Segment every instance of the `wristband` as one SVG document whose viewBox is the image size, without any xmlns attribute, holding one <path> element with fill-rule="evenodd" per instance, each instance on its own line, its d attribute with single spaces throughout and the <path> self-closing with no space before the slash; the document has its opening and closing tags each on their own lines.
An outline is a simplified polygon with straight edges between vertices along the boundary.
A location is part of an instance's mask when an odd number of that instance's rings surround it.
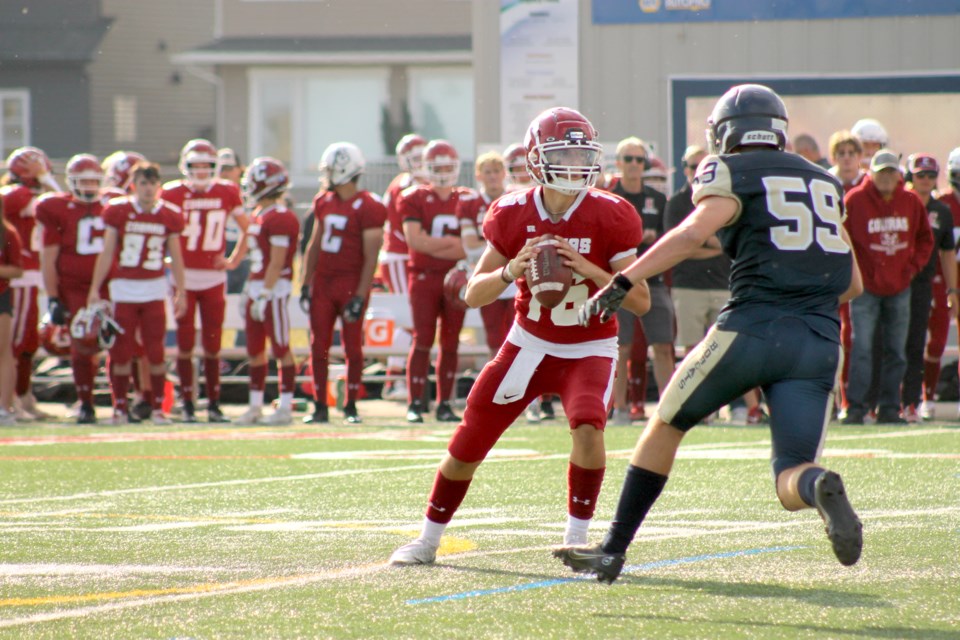
<svg viewBox="0 0 960 640">
<path fill-rule="evenodd" d="M 634 285 L 630 279 L 622 274 L 623 273 L 618 272 L 613 276 L 613 281 L 617 286 L 625 291 L 631 290 Z"/>
<path fill-rule="evenodd" d="M 510 264 L 508 261 L 508 264 L 502 268 L 500 275 L 502 281 L 508 284 L 512 283 L 516 278 L 509 269 Z"/>
</svg>

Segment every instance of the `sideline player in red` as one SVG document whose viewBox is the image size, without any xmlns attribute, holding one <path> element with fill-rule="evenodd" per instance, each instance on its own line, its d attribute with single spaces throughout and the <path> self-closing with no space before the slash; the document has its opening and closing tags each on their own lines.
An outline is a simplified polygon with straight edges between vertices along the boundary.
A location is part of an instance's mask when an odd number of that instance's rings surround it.
<svg viewBox="0 0 960 640">
<path fill-rule="evenodd" d="M 184 271 L 179 235 L 183 228 L 183 218 L 178 208 L 160 199 L 161 177 L 159 166 L 153 163 L 138 163 L 133 170 L 133 195 L 112 200 L 101 214 L 106 227 L 103 240 L 103 251 L 97 259 L 87 298 L 87 306 L 95 306 L 101 299 L 100 290 L 109 277 L 109 294 L 114 306 L 114 316 L 121 331 L 110 351 L 112 366 L 110 374 L 114 397 L 113 424 L 129 423 L 127 399 L 135 337 L 138 328 L 150 370 L 153 408 L 151 419 L 154 424 L 163 425 L 170 424 L 170 419 L 162 410 L 163 391 L 166 379 L 164 352 L 168 282 L 165 276 L 164 257 L 169 255 L 175 289 L 174 300 L 174 316 L 179 317 L 185 312 Z"/>
<path fill-rule="evenodd" d="M 571 428 L 573 445 L 568 470 L 568 519 L 564 539 L 568 544 L 585 541 L 601 486 L 606 462 L 603 437 L 617 356 L 616 324 L 593 321 L 586 327 L 578 326 L 577 308 L 618 271 L 631 263 L 642 235 L 642 223 L 631 205 L 619 197 L 592 188 L 600 172 L 599 158 L 602 150 L 594 127 L 583 115 L 569 108 L 550 108 L 532 121 L 525 139 L 530 172 L 538 186 L 497 199 L 486 217 L 483 230 L 488 245 L 468 286 L 466 302 L 475 308 L 494 300 L 512 282 L 517 281 L 519 291 L 515 323 L 495 359 L 485 366 L 468 397 L 464 418 L 453 435 L 435 478 L 421 534 L 416 540 L 396 550 L 390 560 L 394 565 L 427 564 L 434 562 L 442 533 L 464 498 L 477 468 L 498 439 L 534 398 L 544 393 L 559 393 Z M 563 302 L 553 310 L 542 307 L 532 295 L 523 276 L 527 266 L 536 253 L 535 243 L 548 232 L 559 239 L 559 252 L 574 272 L 574 282 Z M 645 282 L 633 288 L 625 303 L 635 313 L 645 313 L 650 303 Z"/>
<path fill-rule="evenodd" d="M 295 360 L 290 349 L 290 324 L 288 305 L 291 292 L 292 262 L 297 249 L 300 226 L 295 213 L 286 207 L 284 197 L 290 183 L 287 171 L 281 161 L 268 157 L 258 157 L 251 162 L 243 179 L 243 191 L 248 203 L 254 205 L 253 218 L 231 259 L 228 268 L 234 268 L 248 253 L 250 257 L 250 278 L 247 283 L 245 309 L 248 356 L 250 360 L 250 390 L 248 411 L 234 422 L 243 425 L 258 424 L 286 425 L 292 421 L 292 403 L 295 385 Z M 272 415 L 262 416 L 267 370 L 266 340 L 269 335 L 280 376 L 279 406 Z"/>
<path fill-rule="evenodd" d="M 18 420 L 41 420 L 51 417 L 38 407 L 32 392 L 31 378 L 34 354 L 39 346 L 39 319 L 38 296 L 42 281 L 40 269 L 40 251 L 42 247 L 42 230 L 36 223 L 35 210 L 36 197 L 46 191 L 61 191 L 52 175 L 52 166 L 46 154 L 36 147 L 22 147 L 13 151 L 6 160 L 7 173 L 0 181 L 0 196 L 3 200 L 4 217 L 17 231 L 21 244 L 23 274 L 10 282 L 13 313 L 13 351 L 17 366 L 15 389 Z"/>
<path fill-rule="evenodd" d="M 104 175 L 99 160 L 91 154 L 79 154 L 69 160 L 66 167 L 66 178 L 68 193 L 45 194 L 38 199 L 36 206 L 36 217 L 43 227 L 43 249 L 41 262 L 44 284 L 48 299 L 48 311 L 53 324 L 66 327 L 72 318 L 85 306 L 97 259 L 104 247 L 104 221 L 101 215 L 103 207 L 101 191 Z M 74 381 L 80 403 L 77 424 L 96 424 L 96 417 L 93 402 L 93 386 L 98 359 L 93 354 L 82 353 L 78 344 L 71 344 L 71 364 Z M 106 297 L 106 291 L 101 291 L 101 296 Z"/>
<path fill-rule="evenodd" d="M 332 143 L 323 153 L 320 165 L 322 187 L 312 203 L 315 222 L 304 260 L 300 304 L 310 318 L 312 367 L 314 382 L 315 411 L 304 422 L 326 423 L 329 419 L 326 397 L 329 357 L 336 318 L 341 317 L 341 341 L 344 347 L 347 365 L 347 392 L 343 412 L 347 423 L 358 425 L 361 421 L 355 404 L 359 394 L 363 367 L 363 320 L 380 249 L 387 212 L 378 197 L 358 187 L 359 180 L 364 171 L 365 161 L 359 148 L 351 142 Z"/>
<path fill-rule="evenodd" d="M 402 137 L 396 147 L 396 154 L 400 172 L 391 182 L 384 194 L 383 201 L 387 211 L 387 222 L 384 228 L 384 239 L 380 259 L 380 277 L 390 293 L 407 295 L 408 291 L 407 263 L 409 259 L 409 251 L 403 230 L 403 221 L 397 208 L 397 204 L 403 191 L 415 185 L 424 183 L 426 179 L 423 167 L 422 153 L 427 141 L 421 136 L 415 133 L 409 133 Z M 408 392 L 405 379 L 400 378 L 385 385 L 383 397 L 390 400 L 406 400 Z M 402 376 L 406 363 L 406 358 L 391 355 L 387 360 L 387 374 L 391 376 Z M 409 327 L 398 328 L 394 338 L 400 339 L 404 345 L 408 345 L 411 331 Z"/>
<path fill-rule="evenodd" d="M 178 319 L 177 334 L 178 355 L 177 366 L 183 402 L 183 422 L 195 422 L 193 353 L 197 335 L 195 320 L 199 309 L 208 408 L 207 412 L 208 422 L 217 423 L 229 422 L 219 407 L 220 387 L 220 353 L 226 308 L 226 284 L 225 231 L 228 219 L 233 219 L 242 231 L 249 227 L 249 219 L 245 213 L 239 188 L 233 183 L 216 178 L 218 151 L 208 140 L 195 139 L 186 143 L 180 154 L 179 168 L 185 178 L 164 184 L 161 198 L 178 206 L 181 210 L 185 226 L 180 238 L 185 268 L 186 294 L 186 312 Z"/>
<path fill-rule="evenodd" d="M 436 418 L 440 421 L 459 421 L 449 403 L 456 373 L 459 336 L 466 310 L 451 303 L 444 294 L 444 277 L 465 256 L 459 235 L 456 207 L 464 189 L 456 186 L 459 179 L 460 161 L 455 148 L 446 140 L 433 140 L 423 150 L 423 163 L 429 184 L 410 187 L 402 193 L 398 206 L 410 252 L 408 280 L 409 296 L 414 327 L 413 340 L 407 363 L 408 408 L 407 422 L 423 423 L 422 415 L 426 409 L 423 399 L 429 367 L 430 350 L 433 346 L 439 320 L 439 353 L 436 366 L 437 396 Z"/>
<path fill-rule="evenodd" d="M 23 272 L 21 266 L 21 247 L 18 233 L 3 217 L 3 201 L 0 197 L 0 426 L 12 426 L 16 424 L 13 402 L 16 369 L 12 348 L 12 296 L 9 284 L 11 280 L 20 277 Z"/>
</svg>

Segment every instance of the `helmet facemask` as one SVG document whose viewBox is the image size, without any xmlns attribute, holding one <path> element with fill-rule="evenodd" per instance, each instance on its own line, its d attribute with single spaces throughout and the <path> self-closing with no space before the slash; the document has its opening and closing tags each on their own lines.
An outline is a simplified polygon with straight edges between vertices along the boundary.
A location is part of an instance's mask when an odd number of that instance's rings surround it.
<svg viewBox="0 0 960 640">
<path fill-rule="evenodd" d="M 529 172 L 537 183 L 566 195 L 574 195 L 595 185 L 601 171 L 600 163 L 601 145 L 595 141 L 585 140 L 579 143 L 568 140 L 561 140 L 538 144 L 536 158 L 529 159 L 533 169 Z"/>
</svg>

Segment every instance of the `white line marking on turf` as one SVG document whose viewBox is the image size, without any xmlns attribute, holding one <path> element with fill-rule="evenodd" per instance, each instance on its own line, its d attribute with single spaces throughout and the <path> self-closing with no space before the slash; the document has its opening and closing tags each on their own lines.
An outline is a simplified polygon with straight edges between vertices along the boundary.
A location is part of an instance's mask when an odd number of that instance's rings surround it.
<svg viewBox="0 0 960 640">
<path fill-rule="evenodd" d="M 184 567 L 157 565 L 125 565 L 83 564 L 0 564 L 0 576 L 7 577 L 36 576 L 84 576 L 91 575 L 99 577 L 120 576 L 135 574 L 152 574 L 202 573 L 207 574 L 229 571 L 229 569 L 214 567 Z"/>
</svg>

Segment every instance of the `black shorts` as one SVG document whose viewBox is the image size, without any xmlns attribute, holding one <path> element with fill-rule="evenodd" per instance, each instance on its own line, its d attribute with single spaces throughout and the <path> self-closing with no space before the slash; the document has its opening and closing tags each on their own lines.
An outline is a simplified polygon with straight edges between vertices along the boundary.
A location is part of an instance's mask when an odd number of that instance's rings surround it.
<svg viewBox="0 0 960 640">
<path fill-rule="evenodd" d="M 0 293 L 0 315 L 5 314 L 12 316 L 12 296 L 11 291 L 8 287 L 3 293 Z"/>
</svg>

